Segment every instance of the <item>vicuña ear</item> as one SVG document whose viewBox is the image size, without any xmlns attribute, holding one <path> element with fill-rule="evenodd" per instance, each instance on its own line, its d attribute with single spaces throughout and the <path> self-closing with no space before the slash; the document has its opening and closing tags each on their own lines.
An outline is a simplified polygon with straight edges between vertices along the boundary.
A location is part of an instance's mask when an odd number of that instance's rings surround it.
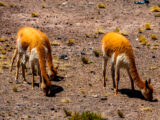
<svg viewBox="0 0 160 120">
<path fill-rule="evenodd" d="M 149 88 L 147 79 L 145 82 L 146 89 L 147 88 Z"/>
<path fill-rule="evenodd" d="M 149 78 L 148 83 L 151 84 L 151 78 Z"/>
<path fill-rule="evenodd" d="M 59 66 L 59 65 L 55 68 L 58 70 Z"/>
</svg>

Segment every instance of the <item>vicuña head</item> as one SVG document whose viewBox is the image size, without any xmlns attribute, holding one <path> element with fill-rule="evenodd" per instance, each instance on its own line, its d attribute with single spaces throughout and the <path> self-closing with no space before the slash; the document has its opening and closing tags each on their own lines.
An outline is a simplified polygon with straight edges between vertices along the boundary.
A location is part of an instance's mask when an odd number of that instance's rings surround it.
<svg viewBox="0 0 160 120">
<path fill-rule="evenodd" d="M 113 86 L 115 89 L 115 93 L 117 96 L 120 76 L 120 68 L 124 68 L 126 69 L 130 79 L 131 83 L 131 87 L 134 92 L 134 82 L 141 90 L 142 94 L 146 100 L 152 100 L 153 98 L 153 88 L 151 84 L 150 85 L 151 80 L 147 81 L 142 81 L 139 75 L 135 64 L 135 60 L 131 44 L 130 43 L 125 37 L 120 34 L 115 32 L 111 32 L 111 33 L 106 34 L 103 38 L 101 42 L 102 46 L 103 57 L 104 59 L 104 63 L 103 68 L 104 66 L 103 73 L 104 80 L 103 83 L 104 88 L 106 85 L 105 76 L 106 78 L 106 70 L 107 62 L 110 58 L 111 60 L 111 65 L 112 63 L 111 70 L 112 74 Z M 116 83 L 115 81 L 116 78 Z"/>
<path fill-rule="evenodd" d="M 150 78 L 147 82 L 147 80 L 145 81 L 145 85 L 143 89 L 141 90 L 142 94 L 144 97 L 146 99 L 151 101 L 153 98 L 153 88 L 151 84 L 149 83 L 151 83 L 151 79 Z"/>
</svg>

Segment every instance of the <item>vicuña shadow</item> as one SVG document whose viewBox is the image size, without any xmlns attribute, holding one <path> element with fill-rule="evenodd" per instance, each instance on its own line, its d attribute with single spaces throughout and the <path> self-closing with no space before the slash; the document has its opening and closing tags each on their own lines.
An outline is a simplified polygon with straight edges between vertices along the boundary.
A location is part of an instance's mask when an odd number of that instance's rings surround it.
<svg viewBox="0 0 160 120">
<path fill-rule="evenodd" d="M 49 93 L 48 97 L 55 97 L 56 94 L 63 91 L 64 90 L 61 86 L 53 85 L 51 87 L 50 95 Z"/>
<path fill-rule="evenodd" d="M 56 76 L 56 77 L 51 79 L 51 81 L 53 81 L 58 82 L 63 80 L 65 78 L 61 76 Z"/>
<path fill-rule="evenodd" d="M 138 98 L 144 100 L 146 100 L 142 94 L 141 91 L 137 90 L 132 91 L 131 89 L 119 89 L 119 92 L 122 94 L 126 94 L 128 97 L 133 98 Z M 155 99 L 150 102 L 159 102 L 157 101 L 159 100 Z"/>
</svg>

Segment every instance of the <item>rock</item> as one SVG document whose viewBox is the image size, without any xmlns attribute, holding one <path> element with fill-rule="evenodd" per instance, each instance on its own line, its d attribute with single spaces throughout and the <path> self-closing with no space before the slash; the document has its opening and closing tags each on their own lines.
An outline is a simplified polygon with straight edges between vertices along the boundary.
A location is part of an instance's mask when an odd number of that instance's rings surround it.
<svg viewBox="0 0 160 120">
<path fill-rule="evenodd" d="M 53 107 L 49 110 L 54 111 L 56 109 Z"/>
<path fill-rule="evenodd" d="M 95 98 L 99 97 L 98 96 L 97 94 L 92 96 Z"/>
<path fill-rule="evenodd" d="M 152 56 L 152 58 L 157 58 L 154 56 Z"/>
<path fill-rule="evenodd" d="M 87 54 L 83 51 L 81 51 L 81 55 L 85 55 Z"/>
<path fill-rule="evenodd" d="M 67 60 L 68 58 L 69 57 L 65 54 L 61 54 L 59 57 L 59 59 L 63 59 Z"/>
<path fill-rule="evenodd" d="M 101 100 L 107 100 L 107 97 L 102 97 Z"/>
<path fill-rule="evenodd" d="M 58 41 L 59 40 L 63 38 L 60 36 L 57 37 Z"/>
</svg>

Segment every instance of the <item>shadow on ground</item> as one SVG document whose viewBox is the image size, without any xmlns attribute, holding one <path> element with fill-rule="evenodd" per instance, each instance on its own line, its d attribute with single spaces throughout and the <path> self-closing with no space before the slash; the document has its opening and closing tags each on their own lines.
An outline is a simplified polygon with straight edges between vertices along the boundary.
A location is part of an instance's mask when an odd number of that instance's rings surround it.
<svg viewBox="0 0 160 120">
<path fill-rule="evenodd" d="M 57 76 L 54 78 L 50 80 L 53 81 L 58 82 L 63 80 L 65 78 L 61 76 Z"/>
<path fill-rule="evenodd" d="M 61 86 L 53 85 L 52 84 L 50 95 L 49 93 L 48 97 L 55 97 L 56 94 L 63 91 L 64 90 Z"/>
<path fill-rule="evenodd" d="M 121 89 L 118 91 L 122 94 L 124 94 L 131 98 L 138 98 L 144 100 L 145 100 L 145 99 L 141 93 L 140 91 L 136 90 L 132 91 L 131 89 Z"/>
<path fill-rule="evenodd" d="M 131 89 L 121 89 L 118 91 L 122 94 L 124 94 L 131 98 L 138 98 L 144 100 L 146 100 L 143 96 L 141 92 L 137 90 L 132 91 Z M 158 102 L 158 100 L 156 99 L 151 100 L 153 101 L 149 101 L 152 102 Z"/>
</svg>

